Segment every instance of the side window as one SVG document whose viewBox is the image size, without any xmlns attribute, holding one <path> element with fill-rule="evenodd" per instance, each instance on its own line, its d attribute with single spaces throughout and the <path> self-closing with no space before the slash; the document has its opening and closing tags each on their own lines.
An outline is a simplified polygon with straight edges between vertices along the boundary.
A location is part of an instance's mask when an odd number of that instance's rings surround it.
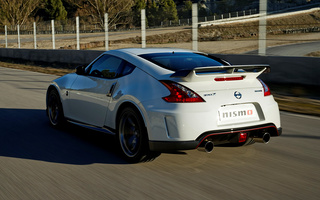
<svg viewBox="0 0 320 200">
<path fill-rule="evenodd" d="M 125 63 L 123 67 L 123 69 L 121 75 L 121 76 L 125 76 L 131 73 L 135 68 L 135 66 L 130 63 L 126 62 Z"/>
<path fill-rule="evenodd" d="M 109 55 L 104 55 L 101 57 L 94 63 L 92 65 L 90 68 L 88 75 L 91 76 L 111 79 L 117 77 L 118 74 L 117 73 L 122 63 L 122 59 Z"/>
</svg>

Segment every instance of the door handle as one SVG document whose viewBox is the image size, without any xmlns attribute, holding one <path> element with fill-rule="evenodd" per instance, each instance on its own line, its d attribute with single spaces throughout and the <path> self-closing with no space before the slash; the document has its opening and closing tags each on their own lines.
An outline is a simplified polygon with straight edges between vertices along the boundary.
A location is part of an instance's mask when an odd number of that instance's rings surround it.
<svg viewBox="0 0 320 200">
<path fill-rule="evenodd" d="M 112 84 L 109 91 L 106 96 L 109 97 L 111 97 L 113 93 L 115 87 L 117 83 L 118 82 L 116 82 Z"/>
</svg>

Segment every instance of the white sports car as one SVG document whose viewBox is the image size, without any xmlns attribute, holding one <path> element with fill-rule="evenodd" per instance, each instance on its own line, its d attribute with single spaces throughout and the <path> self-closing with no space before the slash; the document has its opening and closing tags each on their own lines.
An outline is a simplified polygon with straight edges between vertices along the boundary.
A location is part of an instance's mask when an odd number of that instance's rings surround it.
<svg viewBox="0 0 320 200">
<path fill-rule="evenodd" d="M 124 158 L 130 162 L 139 162 L 153 159 L 162 152 L 195 149 L 211 152 L 215 145 L 230 143 L 238 145 L 246 145 L 255 142 L 268 142 L 271 136 L 278 136 L 282 133 L 278 106 L 265 83 L 257 78 L 261 73 L 269 71 L 269 65 L 231 65 L 226 61 L 204 53 L 187 50 L 167 48 L 150 48 L 141 49 L 132 48 L 107 51 L 87 66 L 77 67 L 76 72 L 61 77 L 53 81 L 47 89 L 47 113 L 51 124 L 58 127 L 67 121 L 115 135 Z"/>
</svg>

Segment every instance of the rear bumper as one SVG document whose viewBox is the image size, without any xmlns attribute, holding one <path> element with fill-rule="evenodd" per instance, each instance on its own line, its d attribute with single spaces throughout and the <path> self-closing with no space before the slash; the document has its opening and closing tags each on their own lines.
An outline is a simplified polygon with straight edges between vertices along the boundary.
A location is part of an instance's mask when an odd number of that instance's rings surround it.
<svg viewBox="0 0 320 200">
<path fill-rule="evenodd" d="M 263 124 L 265 125 L 254 126 L 242 128 L 213 131 L 206 132 L 200 135 L 196 140 L 190 141 L 149 141 L 149 147 L 151 151 L 164 152 L 176 151 L 181 150 L 187 150 L 196 149 L 203 141 L 209 140 L 219 145 L 219 144 L 234 143 L 238 143 L 238 138 L 240 133 L 248 133 L 248 138 L 258 136 L 268 131 L 272 137 L 279 136 L 282 134 L 282 127 L 278 128 L 273 124 Z"/>
</svg>

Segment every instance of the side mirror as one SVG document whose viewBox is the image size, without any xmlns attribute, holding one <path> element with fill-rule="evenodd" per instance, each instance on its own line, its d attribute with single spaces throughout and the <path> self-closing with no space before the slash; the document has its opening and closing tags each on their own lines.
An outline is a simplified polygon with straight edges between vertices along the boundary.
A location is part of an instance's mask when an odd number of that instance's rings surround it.
<svg viewBox="0 0 320 200">
<path fill-rule="evenodd" d="M 85 66 L 81 65 L 81 66 L 76 67 L 76 74 L 79 75 L 85 75 Z"/>
</svg>

